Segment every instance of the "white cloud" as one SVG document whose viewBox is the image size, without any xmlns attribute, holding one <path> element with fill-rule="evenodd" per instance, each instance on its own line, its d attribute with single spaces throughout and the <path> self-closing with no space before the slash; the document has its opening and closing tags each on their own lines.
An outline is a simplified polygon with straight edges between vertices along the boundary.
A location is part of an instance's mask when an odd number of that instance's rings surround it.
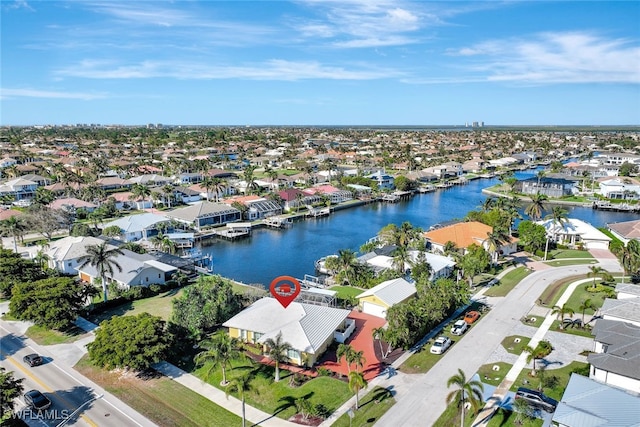
<svg viewBox="0 0 640 427">
<path fill-rule="evenodd" d="M 613 39 L 585 32 L 572 32 L 568 33 L 546 33 L 538 34 L 529 39 L 520 38 L 516 39 L 490 41 L 462 48 L 452 54 L 475 60 L 468 66 L 470 70 L 483 73 L 488 81 L 506 81 L 538 84 L 553 83 L 640 83 L 640 47 L 637 40 Z"/>
<path fill-rule="evenodd" d="M 90 100 L 107 98 L 107 95 L 102 93 L 92 93 L 72 92 L 52 91 L 33 89 L 22 89 L 0 88 L 0 98 L 5 99 L 29 97 L 27 98 L 42 98 L 65 99 L 73 99 Z"/>
<path fill-rule="evenodd" d="M 202 63 L 172 61 L 145 61 L 138 63 L 125 65 L 102 61 L 83 61 L 58 70 L 55 75 L 64 78 L 70 77 L 96 79 L 169 78 L 184 80 L 219 79 L 240 79 L 286 81 L 317 79 L 344 80 L 367 80 L 400 77 L 403 73 L 390 69 L 374 68 L 364 65 L 350 69 L 340 66 L 324 65 L 316 61 L 292 61 L 275 59 L 265 62 L 246 65 L 214 65 Z"/>
</svg>

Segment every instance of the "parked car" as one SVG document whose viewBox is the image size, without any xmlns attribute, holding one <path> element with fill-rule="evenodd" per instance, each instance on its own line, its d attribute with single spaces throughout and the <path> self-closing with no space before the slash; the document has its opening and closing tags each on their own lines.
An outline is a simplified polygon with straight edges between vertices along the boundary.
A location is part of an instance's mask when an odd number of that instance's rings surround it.
<svg viewBox="0 0 640 427">
<path fill-rule="evenodd" d="M 452 341 L 449 337 L 443 336 L 439 336 L 434 342 L 430 350 L 431 354 L 442 354 L 451 346 L 452 342 Z"/>
<path fill-rule="evenodd" d="M 464 319 L 467 324 L 471 324 L 473 323 L 480 317 L 480 313 L 477 311 L 470 311 L 465 314 Z"/>
<path fill-rule="evenodd" d="M 32 367 L 42 365 L 43 361 L 42 357 L 40 355 L 33 353 L 35 354 L 30 354 L 23 357 L 23 361 L 27 364 Z"/>
<path fill-rule="evenodd" d="M 533 407 L 537 409 L 541 409 L 547 412 L 554 412 L 557 406 L 558 402 L 539 391 L 521 387 L 516 391 L 515 399 L 521 399 L 526 401 Z"/>
<path fill-rule="evenodd" d="M 27 406 L 37 410 L 42 410 L 46 409 L 51 405 L 51 401 L 43 394 L 37 390 L 30 390 L 24 394 L 24 400 Z"/>
<path fill-rule="evenodd" d="M 455 322 L 450 331 L 454 335 L 460 336 L 460 335 L 464 334 L 469 327 L 468 323 L 464 320 L 462 319 Z"/>
</svg>

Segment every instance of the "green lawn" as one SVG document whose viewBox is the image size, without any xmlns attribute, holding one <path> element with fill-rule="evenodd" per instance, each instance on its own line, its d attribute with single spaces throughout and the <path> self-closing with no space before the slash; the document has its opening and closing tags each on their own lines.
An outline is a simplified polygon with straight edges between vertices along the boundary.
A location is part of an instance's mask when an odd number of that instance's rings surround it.
<svg viewBox="0 0 640 427">
<path fill-rule="evenodd" d="M 582 311 L 580 307 L 588 298 L 594 306 L 594 309 L 585 309 L 584 314 L 584 321 L 589 321 L 590 319 L 597 309 L 601 308 L 607 295 L 603 292 L 589 292 L 587 289 L 592 286 L 592 282 L 591 282 L 577 286 L 567 302 L 567 306 L 575 310 L 576 314 L 582 317 Z M 596 284 L 600 282 L 600 280 L 596 279 Z M 614 287 L 610 288 L 614 290 Z"/>
<path fill-rule="evenodd" d="M 550 327 L 551 332 L 552 331 L 560 332 L 564 333 L 592 338 L 593 336 L 590 328 L 570 327 L 565 327 L 564 329 L 560 329 L 560 324 L 559 320 L 555 320 Z"/>
<path fill-rule="evenodd" d="M 149 298 L 126 302 L 116 307 L 98 314 L 89 316 L 89 320 L 97 324 L 114 316 L 119 315 L 136 315 L 145 312 L 155 316 L 159 316 L 165 320 L 168 320 L 173 309 L 172 300 L 182 294 L 182 289 L 174 289 Z"/>
<path fill-rule="evenodd" d="M 455 402 L 448 405 L 445 410 L 435 422 L 432 427 L 447 427 L 460 426 L 460 419 L 461 411 L 456 402 Z M 468 427 L 472 426 L 474 421 L 477 416 L 471 409 L 465 411 L 464 427 Z"/>
<path fill-rule="evenodd" d="M 570 259 L 558 260 L 548 261 L 544 263 L 548 265 L 555 267 L 567 266 L 576 265 L 593 264 L 597 264 L 598 261 L 592 258 L 588 259 L 581 258 L 583 259 Z"/>
<path fill-rule="evenodd" d="M 337 285 L 339 286 L 334 286 L 328 289 L 337 292 L 337 298 L 342 299 L 348 299 L 351 297 L 355 297 L 360 294 L 366 290 L 360 288 L 349 286 L 345 286 Z"/>
<path fill-rule="evenodd" d="M 516 421 L 517 416 L 514 412 L 505 410 L 500 407 L 493 416 L 488 423 L 488 427 L 496 427 L 513 426 L 517 425 L 521 427 L 541 427 L 543 424 L 543 420 L 536 418 L 525 419 L 522 424 L 517 424 Z"/>
<path fill-rule="evenodd" d="M 442 355 L 434 354 L 430 353 L 430 349 L 435 339 L 440 336 L 447 336 L 452 339 L 453 343 L 452 346 L 465 336 L 455 336 L 450 333 L 450 328 L 457 319 L 453 319 L 449 324 L 445 325 L 442 331 L 431 339 L 419 350 L 410 356 L 399 368 L 403 373 L 412 374 L 426 373 L 439 361 L 443 358 L 444 354 Z"/>
<path fill-rule="evenodd" d="M 588 251 L 584 251 L 572 249 L 559 249 L 557 250 L 549 251 L 547 259 L 551 259 L 555 260 L 562 259 L 571 259 L 580 258 L 589 259 L 593 259 L 592 255 Z"/>
<path fill-rule="evenodd" d="M 502 346 L 510 353 L 520 355 L 525 347 L 527 346 L 530 340 L 530 337 L 520 336 L 515 335 L 513 336 L 509 336 L 504 338 L 502 342 Z M 515 341 L 519 340 L 519 342 Z"/>
<path fill-rule="evenodd" d="M 479 368 L 478 373 L 482 382 L 491 385 L 498 386 L 502 381 L 510 369 L 511 369 L 512 365 L 504 362 L 497 362 L 483 365 Z M 499 370 L 494 370 L 494 366 L 498 366 Z"/>
<path fill-rule="evenodd" d="M 497 297 L 501 297 L 505 296 L 523 279 L 531 273 L 526 267 L 521 266 L 511 271 L 501 278 L 499 282 L 491 287 L 485 291 L 484 295 L 488 296 Z"/>
<path fill-rule="evenodd" d="M 376 387 L 359 400 L 360 408 L 354 412 L 354 418 L 350 420 L 348 414 L 344 414 L 332 425 L 339 427 L 351 427 L 372 426 L 396 403 L 390 391 L 380 387 Z"/>
<path fill-rule="evenodd" d="M 530 315 L 521 319 L 521 322 L 526 325 L 538 328 L 541 326 L 545 319 L 545 316 L 534 316 Z M 536 320 L 532 322 L 528 321 L 533 318 Z"/>
<path fill-rule="evenodd" d="M 241 418 L 169 378 L 162 376 L 146 379 L 142 379 L 135 376 L 124 376 L 120 373 L 107 371 L 94 367 L 86 355 L 74 367 L 78 371 L 100 385 L 137 411 L 159 425 L 164 426 L 196 427 L 209 426 L 241 426 Z"/>
<path fill-rule="evenodd" d="M 274 382 L 274 367 L 240 361 L 236 361 L 231 369 L 227 369 L 227 378 L 231 379 L 236 375 L 249 371 L 254 376 L 251 385 L 253 390 L 245 394 L 247 403 L 268 413 L 274 414 L 280 418 L 287 419 L 296 414 L 294 401 L 303 397 L 309 399 L 312 405 L 322 405 L 330 412 L 334 411 L 352 395 L 346 382 L 330 377 L 319 377 L 310 379 L 300 386 L 293 386 L 289 383 L 293 375 L 290 371 L 280 370 L 281 379 L 279 383 Z M 220 385 L 222 378 L 221 369 L 213 369 L 209 377 L 205 379 L 209 364 L 195 369 L 192 373 L 215 387 L 223 389 Z"/>
<path fill-rule="evenodd" d="M 36 325 L 27 328 L 26 335 L 40 345 L 50 345 L 70 343 L 87 336 L 85 332 L 75 326 L 68 331 L 62 332 Z"/>
<path fill-rule="evenodd" d="M 543 392 L 550 397 L 559 401 L 568 383 L 571 373 L 575 372 L 585 376 L 589 376 L 589 364 L 575 361 L 559 369 L 546 369 L 544 383 Z M 540 376 L 534 377 L 530 375 L 531 369 L 523 369 L 511 388 L 511 391 L 515 391 L 522 386 L 532 388 L 538 388 L 540 381 Z M 535 366 L 539 369 L 539 361 Z M 553 359 L 553 351 L 550 357 Z"/>
</svg>

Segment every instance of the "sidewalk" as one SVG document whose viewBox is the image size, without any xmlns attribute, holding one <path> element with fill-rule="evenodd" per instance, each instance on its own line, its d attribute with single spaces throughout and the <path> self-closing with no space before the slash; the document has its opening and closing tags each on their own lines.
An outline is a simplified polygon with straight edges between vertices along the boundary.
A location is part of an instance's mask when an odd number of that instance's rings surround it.
<svg viewBox="0 0 640 427">
<path fill-rule="evenodd" d="M 474 427 L 483 427 L 487 426 L 489 421 L 496 410 L 500 407 L 511 387 L 522 371 L 527 365 L 527 360 L 528 354 L 523 352 L 506 375 L 502 382 L 496 389 L 492 397 L 488 399 L 484 408 L 480 411 L 473 424 Z M 557 317 L 549 312 L 545 319 L 529 342 L 529 346 L 535 348 L 544 337 Z M 555 305 L 561 306 L 565 304 L 578 286 L 591 281 L 593 279 L 581 279 L 570 284 Z"/>
<path fill-rule="evenodd" d="M 241 417 L 242 415 L 242 401 L 232 396 L 226 396 L 224 392 L 175 366 L 165 361 L 163 361 L 151 366 L 157 371 L 206 398 L 217 405 Z M 257 425 L 268 427 L 275 427 L 298 426 L 298 425 L 262 411 L 249 405 L 245 404 L 246 419 Z M 91 322 L 81 317 L 76 320 L 76 325 L 80 328 L 88 332 L 93 332 L 98 326 Z"/>
</svg>

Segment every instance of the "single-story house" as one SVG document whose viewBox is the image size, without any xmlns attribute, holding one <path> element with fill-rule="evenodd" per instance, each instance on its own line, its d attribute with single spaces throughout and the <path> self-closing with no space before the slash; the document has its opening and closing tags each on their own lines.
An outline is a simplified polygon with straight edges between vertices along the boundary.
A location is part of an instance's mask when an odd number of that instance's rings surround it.
<svg viewBox="0 0 640 427">
<path fill-rule="evenodd" d="M 632 298 L 640 298 L 640 285 L 631 283 L 617 283 L 615 290 L 617 295 L 617 299 L 620 300 Z"/>
<path fill-rule="evenodd" d="M 290 344 L 292 349 L 288 351 L 287 356 L 291 364 L 310 367 L 314 365 L 335 339 L 335 334 L 346 327 L 347 317 L 350 311 L 325 306 L 293 302 L 285 309 L 275 298 L 265 297 L 257 301 L 227 321 L 222 325 L 229 329 L 229 335 L 242 341 L 257 344 L 263 344 L 268 338 L 275 339 L 278 334 L 282 333 L 282 340 Z"/>
<path fill-rule="evenodd" d="M 128 289 L 132 286 L 148 286 L 152 284 L 165 284 L 178 269 L 174 266 L 157 261 L 154 257 L 148 254 L 139 254 L 122 248 L 123 255 L 116 255 L 113 259 L 123 270 L 121 271 L 114 267 L 113 275 L 106 274 L 107 281 L 117 283 L 120 288 Z M 88 264 L 85 266 L 77 269 L 80 279 L 89 283 L 94 283 L 100 276 L 95 266 Z"/>
<path fill-rule="evenodd" d="M 386 246 L 382 248 L 377 248 L 373 251 L 362 255 L 358 257 L 358 261 L 365 263 L 372 267 L 376 273 L 395 268 L 393 256 L 394 246 Z M 452 273 L 455 266 L 455 260 L 445 256 L 427 252 L 423 252 L 426 262 L 430 265 L 431 269 L 430 280 L 434 280 L 441 277 L 448 277 Z M 407 253 L 413 262 L 417 261 L 420 251 L 415 250 L 411 250 Z M 408 273 L 411 267 L 410 263 L 405 263 L 405 271 Z"/>
<path fill-rule="evenodd" d="M 587 249 L 608 249 L 611 238 L 606 235 L 590 224 L 578 219 L 570 218 L 560 224 L 552 219 L 548 219 L 535 222 L 545 227 L 546 233 L 549 238 L 557 243 L 563 244 L 575 247 L 582 246 Z"/>
<path fill-rule="evenodd" d="M 365 313 L 386 319 L 387 312 L 389 308 L 397 304 L 405 301 L 413 297 L 416 293 L 416 287 L 414 283 L 409 282 L 403 278 L 398 278 L 383 282 L 376 286 L 356 296 L 359 308 Z"/>
<path fill-rule="evenodd" d="M 572 372 L 569 382 L 559 403 L 552 417 L 552 424 L 561 427 L 605 427 L 638 426 L 640 418 L 640 396 L 625 391 L 577 374 Z"/>
<path fill-rule="evenodd" d="M 489 234 L 493 232 L 493 228 L 485 224 L 475 221 L 461 222 L 433 229 L 423 233 L 427 243 L 427 249 L 433 252 L 437 252 L 444 253 L 444 247 L 448 242 L 452 242 L 458 248 L 465 249 L 474 244 L 481 246 L 488 250 L 488 246 L 487 239 Z M 510 241 L 504 244 L 499 248 L 499 252 L 503 255 L 509 255 L 516 252 L 518 239 L 513 237 Z"/>
<path fill-rule="evenodd" d="M 250 195 L 246 196 L 239 196 L 223 200 L 224 204 L 232 205 L 235 201 L 247 207 L 244 220 L 245 219 L 252 221 L 281 214 L 283 210 L 282 206 L 278 203 L 269 199 L 255 195 Z"/>
<path fill-rule="evenodd" d="M 241 213 L 238 209 L 232 207 L 221 203 L 216 203 L 203 201 L 187 207 L 177 209 L 166 213 L 167 217 L 189 225 L 198 231 L 207 226 L 217 226 L 242 220 Z"/>
<path fill-rule="evenodd" d="M 160 229 L 165 228 L 169 231 L 171 222 L 166 216 L 150 213 L 143 213 L 123 217 L 105 224 L 104 229 L 108 227 L 116 226 L 120 228 L 121 234 L 117 239 L 126 242 L 142 240 L 146 240 L 158 234 Z"/>
<path fill-rule="evenodd" d="M 308 195 L 323 195 L 328 197 L 332 204 L 336 204 L 347 201 L 352 200 L 353 196 L 352 192 L 345 190 L 341 190 L 331 185 L 321 185 L 306 189 L 302 191 Z"/>
<path fill-rule="evenodd" d="M 116 209 L 121 210 L 128 210 L 133 209 L 140 210 L 149 209 L 153 207 L 153 202 L 149 197 L 142 199 L 144 198 L 138 197 L 135 201 L 133 198 L 133 193 L 128 191 L 124 192 L 112 193 L 109 197 L 112 197 L 115 201 L 115 205 Z"/>
<path fill-rule="evenodd" d="M 172 183 L 173 179 L 171 178 L 156 174 L 145 174 L 143 175 L 139 175 L 128 179 L 128 183 L 132 185 L 134 184 L 138 184 L 152 186 L 160 186 Z"/>
<path fill-rule="evenodd" d="M 610 223 L 606 225 L 608 230 L 615 236 L 621 240 L 626 245 L 630 240 L 635 239 L 640 239 L 640 220 L 633 220 L 631 221 L 627 221 L 615 223 Z"/>
<path fill-rule="evenodd" d="M 613 320 L 630 323 L 640 327 L 640 298 L 636 298 L 616 299 L 606 298 L 600 310 L 600 314 L 603 319 Z"/>
<path fill-rule="evenodd" d="M 52 201 L 48 206 L 52 209 L 62 209 L 68 212 L 74 213 L 78 209 L 83 209 L 87 212 L 92 212 L 98 207 L 96 204 L 84 201 L 73 197 L 63 198 Z"/>
<path fill-rule="evenodd" d="M 594 338 L 594 352 L 588 355 L 588 361 L 590 365 L 590 373 L 589 377 L 600 382 L 640 394 L 640 326 L 620 321 L 603 318 L 598 320 L 592 331 Z"/>
</svg>

